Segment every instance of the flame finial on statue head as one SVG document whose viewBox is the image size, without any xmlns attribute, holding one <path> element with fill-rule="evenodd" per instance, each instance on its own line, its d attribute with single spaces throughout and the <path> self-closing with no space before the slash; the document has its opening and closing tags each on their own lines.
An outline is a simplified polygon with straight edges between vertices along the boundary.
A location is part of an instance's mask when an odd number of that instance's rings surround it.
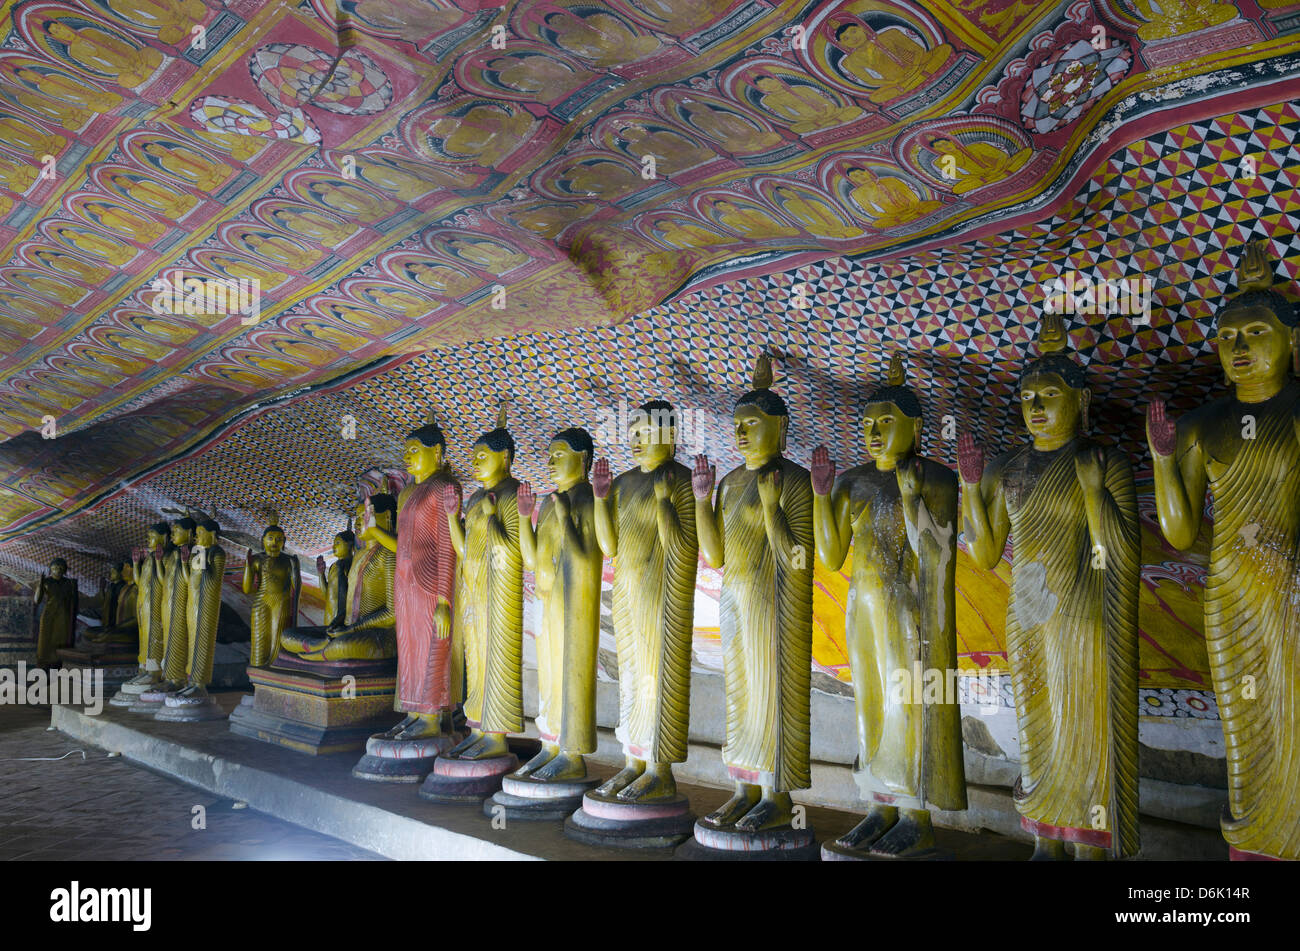
<svg viewBox="0 0 1300 951">
<path fill-rule="evenodd" d="M 770 390 L 774 380 L 770 357 L 765 353 L 760 353 L 756 360 L 752 376 L 752 390 Z"/>
<path fill-rule="evenodd" d="M 753 405 L 769 416 L 789 416 L 788 409 L 780 396 L 770 390 L 774 380 L 771 357 L 766 353 L 761 351 L 756 359 L 751 381 L 751 389 L 740 397 L 735 404 L 735 409 L 747 405 Z"/>
<path fill-rule="evenodd" d="M 896 349 L 891 352 L 886 378 L 886 384 L 891 387 L 906 385 L 906 375 L 902 351 Z"/>
<path fill-rule="evenodd" d="M 1069 338 L 1062 314 L 1045 314 L 1039 329 L 1038 338 L 1038 348 L 1040 355 L 1046 355 L 1054 353 L 1063 353 L 1069 349 Z"/>
<path fill-rule="evenodd" d="M 906 384 L 906 373 L 904 355 L 902 349 L 891 349 L 884 384 L 876 388 L 867 398 L 864 405 L 869 406 L 876 403 L 891 402 L 907 416 L 913 418 L 919 418 L 924 414 L 918 397 Z"/>
</svg>

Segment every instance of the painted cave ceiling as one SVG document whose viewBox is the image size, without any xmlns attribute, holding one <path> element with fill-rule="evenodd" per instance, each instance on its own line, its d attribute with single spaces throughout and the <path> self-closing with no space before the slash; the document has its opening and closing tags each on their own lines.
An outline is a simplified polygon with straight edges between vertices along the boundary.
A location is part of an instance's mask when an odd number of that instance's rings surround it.
<svg viewBox="0 0 1300 951">
<path fill-rule="evenodd" d="M 1091 360 L 1141 372 L 1147 344 L 1173 362 L 1204 356 L 1201 297 L 1222 293 L 1233 263 L 1216 244 L 1239 247 L 1264 212 L 1278 212 L 1262 235 L 1294 235 L 1294 150 L 1294 115 L 1264 109 L 1296 97 L 1300 6 L 1276 1 L 964 0 L 940 6 L 870 0 L 638 0 L 450 3 L 428 0 L 85 0 L 3 4 L 0 53 L 0 542 L 17 540 L 85 509 L 109 503 L 134 519 L 177 499 L 253 523 L 255 502 L 297 511 L 303 551 L 314 549 L 363 468 L 391 459 L 394 439 L 433 408 L 454 440 L 476 436 L 498 396 L 513 394 L 539 434 L 553 421 L 537 404 L 566 391 L 587 414 L 666 386 L 680 397 L 725 403 L 701 379 L 714 371 L 737 387 L 759 346 L 785 347 L 825 437 L 839 432 L 840 401 L 879 356 L 864 328 L 913 346 L 915 379 L 941 398 L 961 360 L 981 370 L 1025 347 L 1032 288 L 1101 247 L 1118 273 L 1160 271 L 1190 312 L 1165 316 L 1168 333 L 1109 340 L 1084 329 Z M 257 321 L 237 312 L 169 313 L 161 286 L 177 275 L 260 284 Z M 1236 222 L 1206 221 L 1200 187 L 1220 189 L 1205 202 L 1254 201 Z M 149 492 L 152 466 L 193 480 Z M 339 442 L 339 418 L 359 419 L 359 439 Z M 222 469 L 240 451 L 262 471 Z M 995 398 L 1006 381 L 979 381 L 980 400 Z M 205 457 L 181 458 L 213 435 Z"/>
</svg>

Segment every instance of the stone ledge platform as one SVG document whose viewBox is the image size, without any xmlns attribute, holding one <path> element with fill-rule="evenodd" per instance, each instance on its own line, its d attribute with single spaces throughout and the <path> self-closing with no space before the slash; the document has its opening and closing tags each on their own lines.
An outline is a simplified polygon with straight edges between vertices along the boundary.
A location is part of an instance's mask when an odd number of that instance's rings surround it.
<svg viewBox="0 0 1300 951">
<path fill-rule="evenodd" d="M 132 715 L 109 705 L 96 717 L 73 707 L 54 706 L 50 722 L 67 735 L 213 793 L 247 803 L 253 809 L 398 860 L 672 860 L 672 850 L 630 850 L 599 848 L 566 838 L 562 822 L 506 821 L 505 828 L 496 828 L 480 804 L 444 805 L 423 801 L 409 784 L 367 783 L 350 777 L 355 752 L 307 757 L 230 732 L 227 722 L 167 723 Z M 939 830 L 940 837 L 964 859 L 1023 860 L 1031 850 L 1023 843 L 998 835 Z M 807 818 L 820 837 L 837 836 L 856 825 L 860 815 L 810 805 Z M 679 784 L 694 809 L 705 814 L 729 798 L 727 789 Z M 245 693 L 233 692 L 212 694 L 227 712 L 236 707 Z M 617 766 L 594 765 L 591 773 L 602 780 L 615 772 Z"/>
</svg>

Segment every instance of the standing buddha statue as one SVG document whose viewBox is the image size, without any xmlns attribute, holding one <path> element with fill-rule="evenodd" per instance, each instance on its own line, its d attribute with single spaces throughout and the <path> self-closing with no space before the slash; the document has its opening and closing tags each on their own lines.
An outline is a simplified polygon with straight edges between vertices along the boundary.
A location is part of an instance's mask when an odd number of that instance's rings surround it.
<svg viewBox="0 0 1300 951">
<path fill-rule="evenodd" d="M 49 575 L 42 574 L 34 592 L 34 604 L 41 609 L 38 622 L 37 649 L 37 662 L 42 666 L 53 666 L 59 663 L 57 649 L 73 646 L 78 603 L 77 581 L 66 576 L 68 568 L 65 559 L 56 556 L 49 564 Z"/>
<path fill-rule="evenodd" d="M 1034 860 L 1063 860 L 1065 842 L 1075 842 L 1075 859 L 1131 856 L 1138 851 L 1137 626 L 1140 543 L 1132 469 L 1121 449 L 1100 446 L 1084 435 L 1091 396 L 1083 369 L 1066 353 L 1068 338 L 1060 315 L 1045 317 L 1039 337 L 1040 356 L 1023 369 L 1020 384 L 1021 409 L 1032 442 L 1000 455 L 985 469 L 983 453 L 967 433 L 958 442 L 965 533 L 974 563 L 989 571 L 1000 561 L 1010 532 L 1015 544 L 1006 626 L 1007 649 L 1016 707 L 1022 769 L 1013 796 L 1024 828 L 1035 835 Z"/>
<path fill-rule="evenodd" d="M 946 685 L 957 666 L 955 599 L 958 497 L 957 476 L 941 463 L 919 456 L 923 407 L 906 382 L 900 353 L 891 357 L 887 384 L 868 396 L 862 419 L 864 439 L 871 462 L 845 471 L 838 478 L 827 448 L 818 446 L 813 455 L 814 524 L 818 557 L 830 571 L 839 571 L 851 546 L 853 554 L 846 620 L 846 639 L 854 688 L 858 743 L 855 777 L 870 807 L 865 819 L 827 850 L 833 855 L 870 853 L 871 857 L 919 858 L 937 855 L 929 808 L 966 809 L 960 706 L 953 696 L 915 702 L 920 685 L 898 693 L 899 674 L 905 684 L 919 672 L 939 671 Z"/>
<path fill-rule="evenodd" d="M 700 549 L 710 567 L 724 568 L 721 615 L 727 721 L 723 759 L 736 786 L 732 798 L 696 825 L 695 841 L 706 847 L 751 851 L 800 849 L 813 846 L 811 830 L 795 828 L 791 791 L 809 788 L 811 645 L 812 641 L 813 499 L 809 471 L 784 457 L 789 420 L 786 403 L 770 390 L 772 375 L 768 358 L 759 356 L 751 390 L 735 401 L 734 441 L 744 461 L 723 478 L 711 503 L 715 471 L 704 454 L 696 457 L 693 478 Z"/>
<path fill-rule="evenodd" d="M 1300 762 L 1293 753 L 1300 733 L 1300 665 L 1297 661 L 1296 606 L 1300 593 L 1300 426 L 1300 332 L 1295 306 L 1273 288 L 1273 268 L 1260 241 L 1246 248 L 1238 284 L 1239 293 L 1220 308 L 1216 318 L 1218 356 L 1234 392 L 1195 409 L 1174 424 L 1160 399 L 1150 405 L 1147 428 L 1153 460 L 1156 503 L 1161 529 L 1174 548 L 1189 549 L 1199 535 L 1208 485 L 1214 516 L 1207 578 L 1204 590 L 1205 634 L 1212 679 L 1224 731 L 1228 777 L 1228 801 L 1221 825 L 1233 859 L 1300 859 Z"/>
<path fill-rule="evenodd" d="M 355 551 L 356 539 L 351 529 L 351 518 L 346 529 L 335 535 L 331 545 L 335 561 L 326 568 L 323 556 L 318 556 L 316 562 L 318 580 L 325 595 L 324 625 L 327 629 L 345 622 L 348 597 L 348 577 Z"/>
<path fill-rule="evenodd" d="M 282 634 L 296 626 L 298 600 L 301 589 L 300 566 L 297 557 L 286 554 L 283 550 L 286 540 L 285 532 L 273 521 L 262 534 L 263 554 L 246 553 L 242 585 L 244 593 L 253 595 L 250 616 L 251 637 L 249 665 L 253 667 L 269 667 L 279 653 Z"/>
</svg>

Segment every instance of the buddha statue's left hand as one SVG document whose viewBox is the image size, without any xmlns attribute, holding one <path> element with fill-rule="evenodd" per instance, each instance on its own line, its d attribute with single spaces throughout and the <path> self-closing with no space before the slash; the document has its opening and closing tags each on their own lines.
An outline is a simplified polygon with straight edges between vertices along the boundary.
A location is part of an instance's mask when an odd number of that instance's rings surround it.
<svg viewBox="0 0 1300 951">
<path fill-rule="evenodd" d="M 913 456 L 897 466 L 896 475 L 901 496 L 906 499 L 914 498 L 920 495 L 923 477 L 923 463 L 919 457 Z"/>
<path fill-rule="evenodd" d="M 778 507 L 780 497 L 781 473 L 776 468 L 759 474 L 757 482 L 760 501 L 766 510 Z"/>
<path fill-rule="evenodd" d="M 1075 456 L 1075 466 L 1078 479 L 1080 485 L 1086 493 L 1099 494 L 1104 490 L 1105 465 L 1105 450 L 1098 446 L 1089 446 L 1080 450 Z"/>
</svg>

